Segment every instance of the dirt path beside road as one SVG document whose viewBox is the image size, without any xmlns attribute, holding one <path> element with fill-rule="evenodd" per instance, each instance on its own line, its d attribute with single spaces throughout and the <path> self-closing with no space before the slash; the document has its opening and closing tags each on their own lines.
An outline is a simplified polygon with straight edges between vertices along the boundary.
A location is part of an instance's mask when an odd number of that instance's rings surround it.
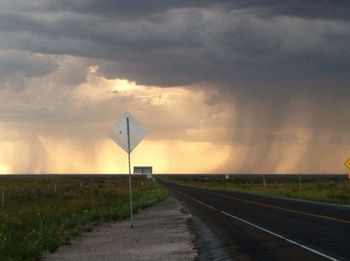
<svg viewBox="0 0 350 261">
<path fill-rule="evenodd" d="M 92 232 L 84 234 L 80 239 L 73 241 L 71 245 L 60 247 L 56 253 L 45 255 L 44 260 L 51 261 L 103 261 L 116 260 L 120 261 L 153 260 L 165 260 L 169 261 L 188 260 L 194 260 L 197 254 L 192 245 L 193 236 L 186 221 L 190 216 L 181 212 L 182 204 L 173 197 L 169 197 L 168 199 L 152 207 L 145 209 L 135 216 L 135 226 L 132 230 L 128 221 L 114 223 L 95 228 Z"/>
</svg>

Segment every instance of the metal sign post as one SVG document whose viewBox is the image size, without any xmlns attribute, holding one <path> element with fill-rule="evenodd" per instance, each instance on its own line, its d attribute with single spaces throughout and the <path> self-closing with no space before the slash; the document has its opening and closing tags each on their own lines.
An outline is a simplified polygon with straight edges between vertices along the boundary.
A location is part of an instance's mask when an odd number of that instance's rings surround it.
<svg viewBox="0 0 350 261">
<path fill-rule="evenodd" d="M 130 148 L 130 130 L 129 123 L 129 119 L 127 116 L 126 121 L 127 127 L 128 151 L 128 158 L 129 176 L 129 193 L 130 211 L 130 216 L 131 228 L 133 228 L 134 227 L 133 214 L 132 194 L 132 188 L 131 171 L 131 160 L 130 153 L 131 155 Z"/>
<path fill-rule="evenodd" d="M 132 191 L 131 165 L 131 153 L 141 140 L 147 135 L 147 131 L 130 113 L 126 112 L 122 116 L 118 122 L 114 124 L 108 136 L 119 145 L 128 155 L 128 162 L 129 184 L 129 191 L 130 213 L 130 218 L 131 228 L 135 227 L 134 226 L 133 212 Z"/>
</svg>

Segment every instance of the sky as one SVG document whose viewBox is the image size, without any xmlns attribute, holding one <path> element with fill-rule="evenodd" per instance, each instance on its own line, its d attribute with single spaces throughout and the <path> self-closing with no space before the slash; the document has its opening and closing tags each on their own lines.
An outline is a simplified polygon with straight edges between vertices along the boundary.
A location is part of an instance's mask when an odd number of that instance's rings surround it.
<svg viewBox="0 0 350 261">
<path fill-rule="evenodd" d="M 350 2 L 346 0 L 311 0 L 307 1 L 253 0 L 210 1 L 148 0 L 70 0 L 0 0 L 0 173 L 127 173 L 127 155 L 107 135 L 112 126 L 124 112 L 128 111 L 149 130 L 149 134 L 132 153 L 132 165 L 152 165 L 155 173 L 345 173 L 344 161 L 350 157 L 350 85 Z"/>
</svg>

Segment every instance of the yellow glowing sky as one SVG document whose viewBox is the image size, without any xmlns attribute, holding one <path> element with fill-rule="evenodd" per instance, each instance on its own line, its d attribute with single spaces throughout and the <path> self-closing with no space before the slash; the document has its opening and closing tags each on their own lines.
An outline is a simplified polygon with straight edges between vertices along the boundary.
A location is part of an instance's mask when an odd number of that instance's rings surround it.
<svg viewBox="0 0 350 261">
<path fill-rule="evenodd" d="M 107 134 L 112 125 L 124 111 L 129 111 L 149 129 L 150 134 L 138 146 L 132 154 L 132 165 L 151 165 L 156 173 L 200 173 L 213 172 L 227 160 L 230 152 L 230 146 L 216 141 L 209 137 L 215 135 L 225 135 L 226 130 L 221 125 L 213 126 L 217 121 L 226 120 L 231 117 L 231 113 L 227 113 L 222 109 L 228 105 L 209 106 L 205 104 L 206 94 L 197 89 L 149 87 L 141 86 L 126 80 L 107 80 L 96 75 L 93 66 L 90 70 L 89 81 L 65 94 L 71 104 L 69 108 L 62 108 L 60 101 L 62 95 L 55 100 L 49 100 L 49 107 L 53 114 L 66 114 L 65 119 L 76 111 L 78 117 L 72 121 L 62 121 L 58 124 L 53 122 L 57 129 L 40 120 L 28 126 L 19 125 L 12 130 L 5 124 L 1 125 L 0 132 L 4 137 L 11 130 L 15 137 L 8 137 L 7 141 L 2 140 L 0 148 L 0 173 L 127 173 L 127 156 L 112 140 L 108 139 Z M 26 95 L 17 99 L 19 104 L 25 99 Z M 79 120 L 85 121 L 79 126 Z M 47 95 L 43 89 L 43 96 Z M 28 96 L 32 95 L 28 90 Z"/>
<path fill-rule="evenodd" d="M 107 134 L 113 124 L 123 112 L 129 111 L 148 128 L 149 134 L 132 153 L 132 164 L 153 166 L 155 173 L 230 173 L 234 172 L 253 173 L 281 173 L 304 172 L 328 172 L 332 170 L 343 170 L 343 156 L 349 148 L 343 145 L 338 145 L 334 154 L 328 155 L 326 160 L 319 160 L 320 155 L 327 155 L 327 148 L 315 148 L 321 152 L 310 155 L 309 150 L 314 130 L 307 127 L 309 119 L 307 106 L 300 101 L 293 101 L 295 118 L 288 118 L 289 122 L 298 124 L 287 126 L 274 133 L 275 138 L 266 151 L 253 137 L 258 127 L 254 125 L 250 118 L 245 119 L 247 126 L 240 129 L 236 127 L 238 122 L 237 117 L 241 114 L 240 109 L 236 107 L 234 99 L 221 99 L 219 103 L 212 102 L 218 95 L 215 88 L 200 88 L 196 86 L 165 88 L 154 86 L 141 86 L 131 81 L 120 79 L 108 80 L 97 74 L 95 67 L 90 67 L 87 81 L 74 88 L 61 90 L 59 85 L 49 87 L 33 80 L 31 87 L 19 93 L 2 91 L 0 99 L 3 108 L 16 108 L 17 120 L 5 121 L 0 124 L 0 173 L 127 173 L 127 155 L 112 140 L 108 139 Z M 50 82 L 56 75 L 51 75 L 42 81 Z"/>
</svg>

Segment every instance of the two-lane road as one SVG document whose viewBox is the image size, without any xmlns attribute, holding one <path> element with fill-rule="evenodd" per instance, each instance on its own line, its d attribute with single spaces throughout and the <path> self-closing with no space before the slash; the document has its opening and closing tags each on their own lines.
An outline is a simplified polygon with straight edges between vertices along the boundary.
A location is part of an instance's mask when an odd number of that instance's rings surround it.
<svg viewBox="0 0 350 261">
<path fill-rule="evenodd" d="M 174 192 L 177 197 L 186 203 L 192 213 L 201 219 L 212 231 L 222 243 L 232 259 L 237 260 L 350 260 L 350 208 L 335 206 L 304 201 L 285 199 L 245 193 L 200 189 L 181 186 L 170 183 L 161 182 L 162 185 Z"/>
</svg>

